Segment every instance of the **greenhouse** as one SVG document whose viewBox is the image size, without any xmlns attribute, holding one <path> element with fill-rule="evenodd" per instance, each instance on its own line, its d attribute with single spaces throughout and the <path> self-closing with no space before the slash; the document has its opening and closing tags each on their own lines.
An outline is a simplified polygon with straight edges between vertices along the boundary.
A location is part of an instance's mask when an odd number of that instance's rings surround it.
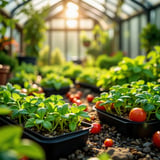
<svg viewBox="0 0 160 160">
<path fill-rule="evenodd" d="M 1 0 L 0 3 L 0 138 L 0 160 L 160 160 L 160 0 Z"/>
</svg>

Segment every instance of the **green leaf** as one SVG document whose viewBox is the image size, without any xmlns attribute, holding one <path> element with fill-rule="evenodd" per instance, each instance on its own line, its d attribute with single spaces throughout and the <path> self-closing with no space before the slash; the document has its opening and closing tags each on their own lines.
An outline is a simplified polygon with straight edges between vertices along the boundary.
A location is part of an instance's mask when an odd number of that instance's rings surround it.
<svg viewBox="0 0 160 160">
<path fill-rule="evenodd" d="M 0 115 L 6 115 L 10 113 L 11 111 L 12 110 L 5 105 L 0 105 Z"/>
<path fill-rule="evenodd" d="M 15 101 L 19 100 L 21 98 L 19 94 L 15 93 L 12 93 L 12 96 Z"/>
<path fill-rule="evenodd" d="M 149 104 L 144 105 L 144 110 L 147 112 L 153 111 L 155 108 L 156 107 L 152 104 L 148 103 Z"/>
<path fill-rule="evenodd" d="M 16 153 L 12 150 L 13 151 L 9 150 L 6 150 L 8 151 L 1 151 L 0 154 L 0 160 L 17 160 L 17 156 L 18 157 Z"/>
<path fill-rule="evenodd" d="M 75 121 L 73 121 L 69 123 L 69 128 L 72 132 L 76 130 L 77 124 Z"/>
<path fill-rule="evenodd" d="M 160 120 L 160 111 L 157 111 L 155 114 L 157 119 Z"/>
<path fill-rule="evenodd" d="M 87 107 L 87 106 L 83 104 L 76 107 L 80 110 L 78 111 L 82 111 L 86 109 Z"/>
<path fill-rule="evenodd" d="M 23 139 L 21 143 L 20 145 L 19 143 L 19 145 L 15 147 L 15 150 L 19 153 L 28 157 L 32 159 L 36 159 L 43 160 L 45 159 L 45 155 L 44 151 L 41 146 L 36 143 L 32 141 L 27 139 Z"/>
<path fill-rule="evenodd" d="M 36 119 L 35 122 L 35 124 L 41 124 L 45 121 L 41 119 L 40 119 Z"/>
<path fill-rule="evenodd" d="M 28 119 L 25 125 L 26 128 L 33 127 L 35 124 L 35 118 L 31 118 L 29 119 Z"/>
<path fill-rule="evenodd" d="M 37 113 L 40 117 L 42 120 L 46 112 L 46 108 L 39 108 L 37 111 Z"/>
<path fill-rule="evenodd" d="M 61 105 L 63 106 L 58 106 L 58 112 L 63 115 L 67 113 L 68 113 L 69 105 L 70 104 L 65 103 L 67 104 Z"/>
<path fill-rule="evenodd" d="M 51 122 L 47 121 L 44 121 L 43 123 L 43 127 L 47 129 L 48 130 L 49 130 L 53 127 L 52 126 Z"/>
<path fill-rule="evenodd" d="M 15 126 L 4 126 L 6 127 L 1 127 L 0 132 L 0 150 L 8 150 L 8 149 L 13 147 L 17 145 L 19 143 L 21 135 L 22 135 L 22 128 Z"/>
</svg>

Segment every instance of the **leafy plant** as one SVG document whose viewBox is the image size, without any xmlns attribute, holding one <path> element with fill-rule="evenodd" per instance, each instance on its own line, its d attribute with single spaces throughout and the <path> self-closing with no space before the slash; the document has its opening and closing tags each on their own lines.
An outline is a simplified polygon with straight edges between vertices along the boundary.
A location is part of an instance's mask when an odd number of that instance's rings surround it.
<svg viewBox="0 0 160 160">
<path fill-rule="evenodd" d="M 23 12 L 28 18 L 27 22 L 24 26 L 24 40 L 26 44 L 25 49 L 26 54 L 29 56 L 33 56 L 38 57 L 39 52 L 44 40 L 45 36 L 46 27 L 45 25 L 45 21 L 44 19 L 48 13 L 48 11 L 47 7 L 46 7 L 41 10 L 34 10 L 34 8 L 30 3 L 29 8 L 24 8 L 20 11 Z"/>
<path fill-rule="evenodd" d="M 45 88 L 55 88 L 57 90 L 61 89 L 60 88 L 72 85 L 73 82 L 68 78 L 66 78 L 63 76 L 58 75 L 53 73 L 54 74 L 49 74 L 44 78 L 41 80 L 40 85 Z"/>
<path fill-rule="evenodd" d="M 6 65 L 10 66 L 10 70 L 12 71 L 17 67 L 18 63 L 18 60 L 17 62 L 16 58 L 10 56 L 5 53 L 1 52 L 0 53 L 0 64 L 5 65 Z"/>
<path fill-rule="evenodd" d="M 76 103 L 69 107 L 69 104 L 65 103 L 62 96 L 58 95 L 53 95 L 47 98 L 44 97 L 44 95 L 28 96 L 25 94 L 23 94 L 10 84 L 7 84 L 7 86 L 0 86 L 0 104 L 8 106 L 11 110 L 11 118 L 13 119 L 17 119 L 20 125 L 23 125 L 28 128 L 33 127 L 37 128 L 37 131 L 47 131 L 50 133 L 54 131 L 54 130 L 58 130 L 62 133 L 66 131 L 67 130 L 71 131 L 75 131 L 77 128 L 81 123 L 83 119 L 85 119 L 89 120 L 89 116 L 87 112 L 83 111 L 86 109 L 86 105 L 81 105 L 77 106 Z M 22 124 L 22 120 L 23 118 L 23 122 Z"/>
<path fill-rule="evenodd" d="M 109 69 L 110 67 L 115 66 L 117 65 L 119 61 L 121 61 L 123 56 L 122 52 L 118 51 L 120 52 L 118 52 L 113 56 L 109 56 L 106 54 L 98 56 L 96 63 L 97 66 L 101 68 Z"/>
<path fill-rule="evenodd" d="M 160 31 L 155 24 L 147 24 L 143 29 L 140 35 L 141 45 L 142 49 L 143 47 L 147 53 L 152 50 L 155 45 L 159 45 L 160 43 Z"/>
<path fill-rule="evenodd" d="M 154 119 L 156 118 L 160 120 L 160 105 L 159 107 L 160 99 L 160 94 L 159 96 L 160 90 L 160 86 L 154 82 L 148 82 L 146 85 L 145 83 L 142 79 L 141 81 L 133 82 L 129 84 L 125 84 L 121 86 L 120 85 L 112 86 L 110 89 L 109 93 L 105 93 L 105 92 L 100 95 L 100 97 L 94 98 L 94 102 L 100 101 L 104 102 L 100 105 L 104 105 L 107 112 L 109 112 L 113 113 L 113 110 L 111 109 L 111 105 L 114 104 L 114 109 L 117 115 L 124 115 L 125 113 L 129 113 L 129 111 L 133 108 L 137 107 L 142 108 L 146 111 L 147 115 L 147 120 Z"/>
</svg>

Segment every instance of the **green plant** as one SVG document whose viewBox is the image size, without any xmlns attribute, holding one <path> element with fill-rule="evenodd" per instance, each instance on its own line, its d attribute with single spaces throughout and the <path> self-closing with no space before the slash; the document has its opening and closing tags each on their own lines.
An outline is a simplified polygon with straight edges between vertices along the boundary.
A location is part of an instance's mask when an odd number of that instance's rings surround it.
<svg viewBox="0 0 160 160">
<path fill-rule="evenodd" d="M 24 8 L 20 11 L 23 12 L 28 18 L 27 22 L 24 26 L 24 40 L 26 45 L 25 48 L 26 55 L 31 56 L 33 56 L 38 57 L 41 46 L 42 47 L 45 37 L 46 26 L 45 25 L 45 21 L 44 19 L 48 13 L 48 7 L 46 7 L 41 10 L 34 10 L 34 8 L 30 3 L 29 8 Z"/>
<path fill-rule="evenodd" d="M 93 36 L 93 38 L 95 39 L 91 40 L 91 44 L 90 45 L 87 49 L 86 52 L 87 54 L 92 56 L 92 57 L 96 58 L 100 55 L 105 54 L 109 55 L 111 52 L 111 41 L 109 37 L 108 32 L 101 29 L 99 25 L 95 25 L 94 29 L 92 30 Z"/>
<path fill-rule="evenodd" d="M 87 37 L 87 35 L 85 31 L 82 31 L 80 35 L 80 39 L 81 39 L 83 44 L 85 47 L 89 47 L 91 42 L 91 39 Z"/>
<path fill-rule="evenodd" d="M 13 84 L 18 84 L 22 86 L 23 86 L 26 81 L 30 83 L 32 83 L 36 81 L 37 75 L 31 73 L 27 73 L 23 70 L 19 71 L 21 72 L 16 72 L 13 77 L 9 79 L 9 82 Z"/>
<path fill-rule="evenodd" d="M 61 65 L 65 63 L 65 60 L 61 51 L 59 48 L 55 48 L 51 54 L 50 63 L 50 64 L 55 65 Z"/>
<path fill-rule="evenodd" d="M 155 24 L 147 24 L 143 29 L 140 35 L 141 45 L 141 47 L 145 49 L 146 53 L 147 53 L 152 50 L 155 45 L 159 45 L 160 43 L 160 31 Z"/>
<path fill-rule="evenodd" d="M 7 53 L 0 52 L 0 64 L 5 65 L 9 65 L 10 66 L 10 70 L 12 71 L 17 67 L 18 63 L 19 62 L 15 59 L 17 58 L 14 58 L 6 54 Z"/>
<path fill-rule="evenodd" d="M 145 62 L 145 56 L 137 56 L 136 58 L 132 59 L 128 57 L 124 57 L 118 64 L 118 66 L 112 67 L 104 74 L 101 74 L 97 83 L 97 86 L 99 86 L 107 90 L 112 86 L 117 84 L 121 85 L 125 83 L 129 83 L 133 81 L 144 80 L 147 82 L 156 80 L 157 78 L 155 74 L 154 73 L 154 68 L 148 63 L 150 62 Z"/>
<path fill-rule="evenodd" d="M 27 139 L 22 139 L 21 141 L 22 132 L 23 132 L 21 127 L 15 126 L 6 126 L 0 128 L 1 130 L 0 134 L 1 138 L 0 143 L 0 159 L 3 160 L 18 160 L 24 156 L 34 159 L 41 160 L 39 159 L 43 160 L 45 156 L 44 153 L 44 152 L 40 146 L 34 142 Z M 1 102 L 4 97 L 0 99 L 0 115 L 7 115 L 11 114 L 12 110 L 6 105 L 5 104 L 7 103 L 2 103 L 5 101 Z M 0 94 L 6 95 L 7 93 L 9 94 L 11 90 L 12 91 L 15 90 L 9 83 L 7 86 L 3 88 L 3 89 L 6 88 L 8 89 L 8 92 L 7 91 L 3 93 L 2 92 L 2 87 L 0 90 Z M 8 101 L 9 97 L 6 99 L 4 100 Z"/>
<path fill-rule="evenodd" d="M 2 105 L 6 105 L 10 108 L 12 112 L 11 117 L 13 119 L 17 119 L 17 120 L 21 126 L 22 125 L 28 128 L 33 127 L 37 128 L 37 131 L 49 131 L 49 133 L 51 133 L 55 130 L 59 131 L 61 133 L 68 132 L 68 130 L 70 131 L 74 131 L 79 128 L 77 128 L 81 123 L 83 119 L 85 119 L 89 120 L 89 116 L 87 112 L 83 112 L 87 105 L 81 105 L 77 106 L 76 103 L 69 107 L 69 104 L 65 103 L 62 96 L 58 95 L 53 95 L 47 98 L 44 97 L 44 95 L 28 96 L 25 94 L 20 93 L 20 91 L 18 90 L 10 84 L 7 84 L 7 86 L 0 86 L 0 104 Z M 22 117 L 23 119 L 23 124 L 22 123 Z"/>
<path fill-rule="evenodd" d="M 123 56 L 122 52 L 118 51 L 120 52 L 118 52 L 113 56 L 109 56 L 106 54 L 98 56 L 96 63 L 96 67 L 97 66 L 101 68 L 109 69 L 110 67 L 118 65 L 118 61 L 119 63 L 121 61 Z"/>
<path fill-rule="evenodd" d="M 160 119 L 160 108 L 159 104 L 160 100 L 160 94 L 159 96 L 160 90 L 159 84 L 157 84 L 154 82 L 149 82 L 145 84 L 145 83 L 142 79 L 141 81 L 133 82 L 129 84 L 125 84 L 121 86 L 120 85 L 112 86 L 110 89 L 109 93 L 105 93 L 105 92 L 100 95 L 100 97 L 94 98 L 94 102 L 101 101 L 105 102 L 100 104 L 103 105 L 104 105 L 107 112 L 109 112 L 113 113 L 113 110 L 111 109 L 111 105 L 114 104 L 114 109 L 117 115 L 121 115 L 121 116 L 126 113 L 129 113 L 130 109 L 138 107 L 139 108 L 143 108 L 144 110 L 147 114 L 147 120 L 154 119 Z"/>
<path fill-rule="evenodd" d="M 48 74 L 46 77 L 41 80 L 40 85 L 45 88 L 55 88 L 57 90 L 61 89 L 60 88 L 72 85 L 74 83 L 68 78 L 64 78 L 66 77 L 62 76 L 52 73 L 53 74 Z"/>
</svg>

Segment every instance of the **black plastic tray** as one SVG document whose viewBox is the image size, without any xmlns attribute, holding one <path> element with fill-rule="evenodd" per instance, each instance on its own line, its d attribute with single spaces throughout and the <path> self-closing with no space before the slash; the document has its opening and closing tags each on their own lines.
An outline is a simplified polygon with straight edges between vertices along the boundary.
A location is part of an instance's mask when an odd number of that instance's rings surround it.
<svg viewBox="0 0 160 160">
<path fill-rule="evenodd" d="M 102 123 L 106 123 L 108 124 L 116 127 L 118 131 L 125 135 L 133 137 L 148 137 L 152 136 L 154 132 L 160 129 L 160 120 L 153 120 L 142 122 L 134 122 L 128 119 L 125 119 L 104 111 L 100 110 L 96 108 L 99 118 L 102 122 Z"/>
<path fill-rule="evenodd" d="M 88 88 L 95 92 L 101 93 L 102 92 L 100 88 L 101 87 L 98 87 L 94 85 L 89 84 L 81 82 L 76 82 L 75 84 L 80 86 L 81 87 Z"/>
<path fill-rule="evenodd" d="M 53 94 L 57 95 L 58 94 L 63 95 L 67 93 L 70 89 L 72 87 L 68 86 L 66 87 L 62 87 L 61 89 L 57 90 L 54 88 L 43 88 L 43 90 L 45 94 L 46 97 L 48 97 L 52 95 Z"/>
<path fill-rule="evenodd" d="M 55 160 L 59 158 L 60 157 L 66 156 L 70 153 L 77 149 L 82 147 L 85 146 L 87 139 L 88 139 L 89 131 L 91 128 L 91 124 L 83 122 L 82 121 L 82 125 L 85 126 L 85 129 L 78 131 L 74 131 L 76 132 L 69 133 L 55 137 L 51 138 L 43 136 L 34 132 L 30 130 L 25 128 L 23 132 L 23 137 L 26 138 L 30 139 L 36 142 L 41 145 L 45 152 L 46 156 L 46 160 Z M 0 116 L 0 125 L 17 125 L 13 121 L 3 116 Z"/>
</svg>

